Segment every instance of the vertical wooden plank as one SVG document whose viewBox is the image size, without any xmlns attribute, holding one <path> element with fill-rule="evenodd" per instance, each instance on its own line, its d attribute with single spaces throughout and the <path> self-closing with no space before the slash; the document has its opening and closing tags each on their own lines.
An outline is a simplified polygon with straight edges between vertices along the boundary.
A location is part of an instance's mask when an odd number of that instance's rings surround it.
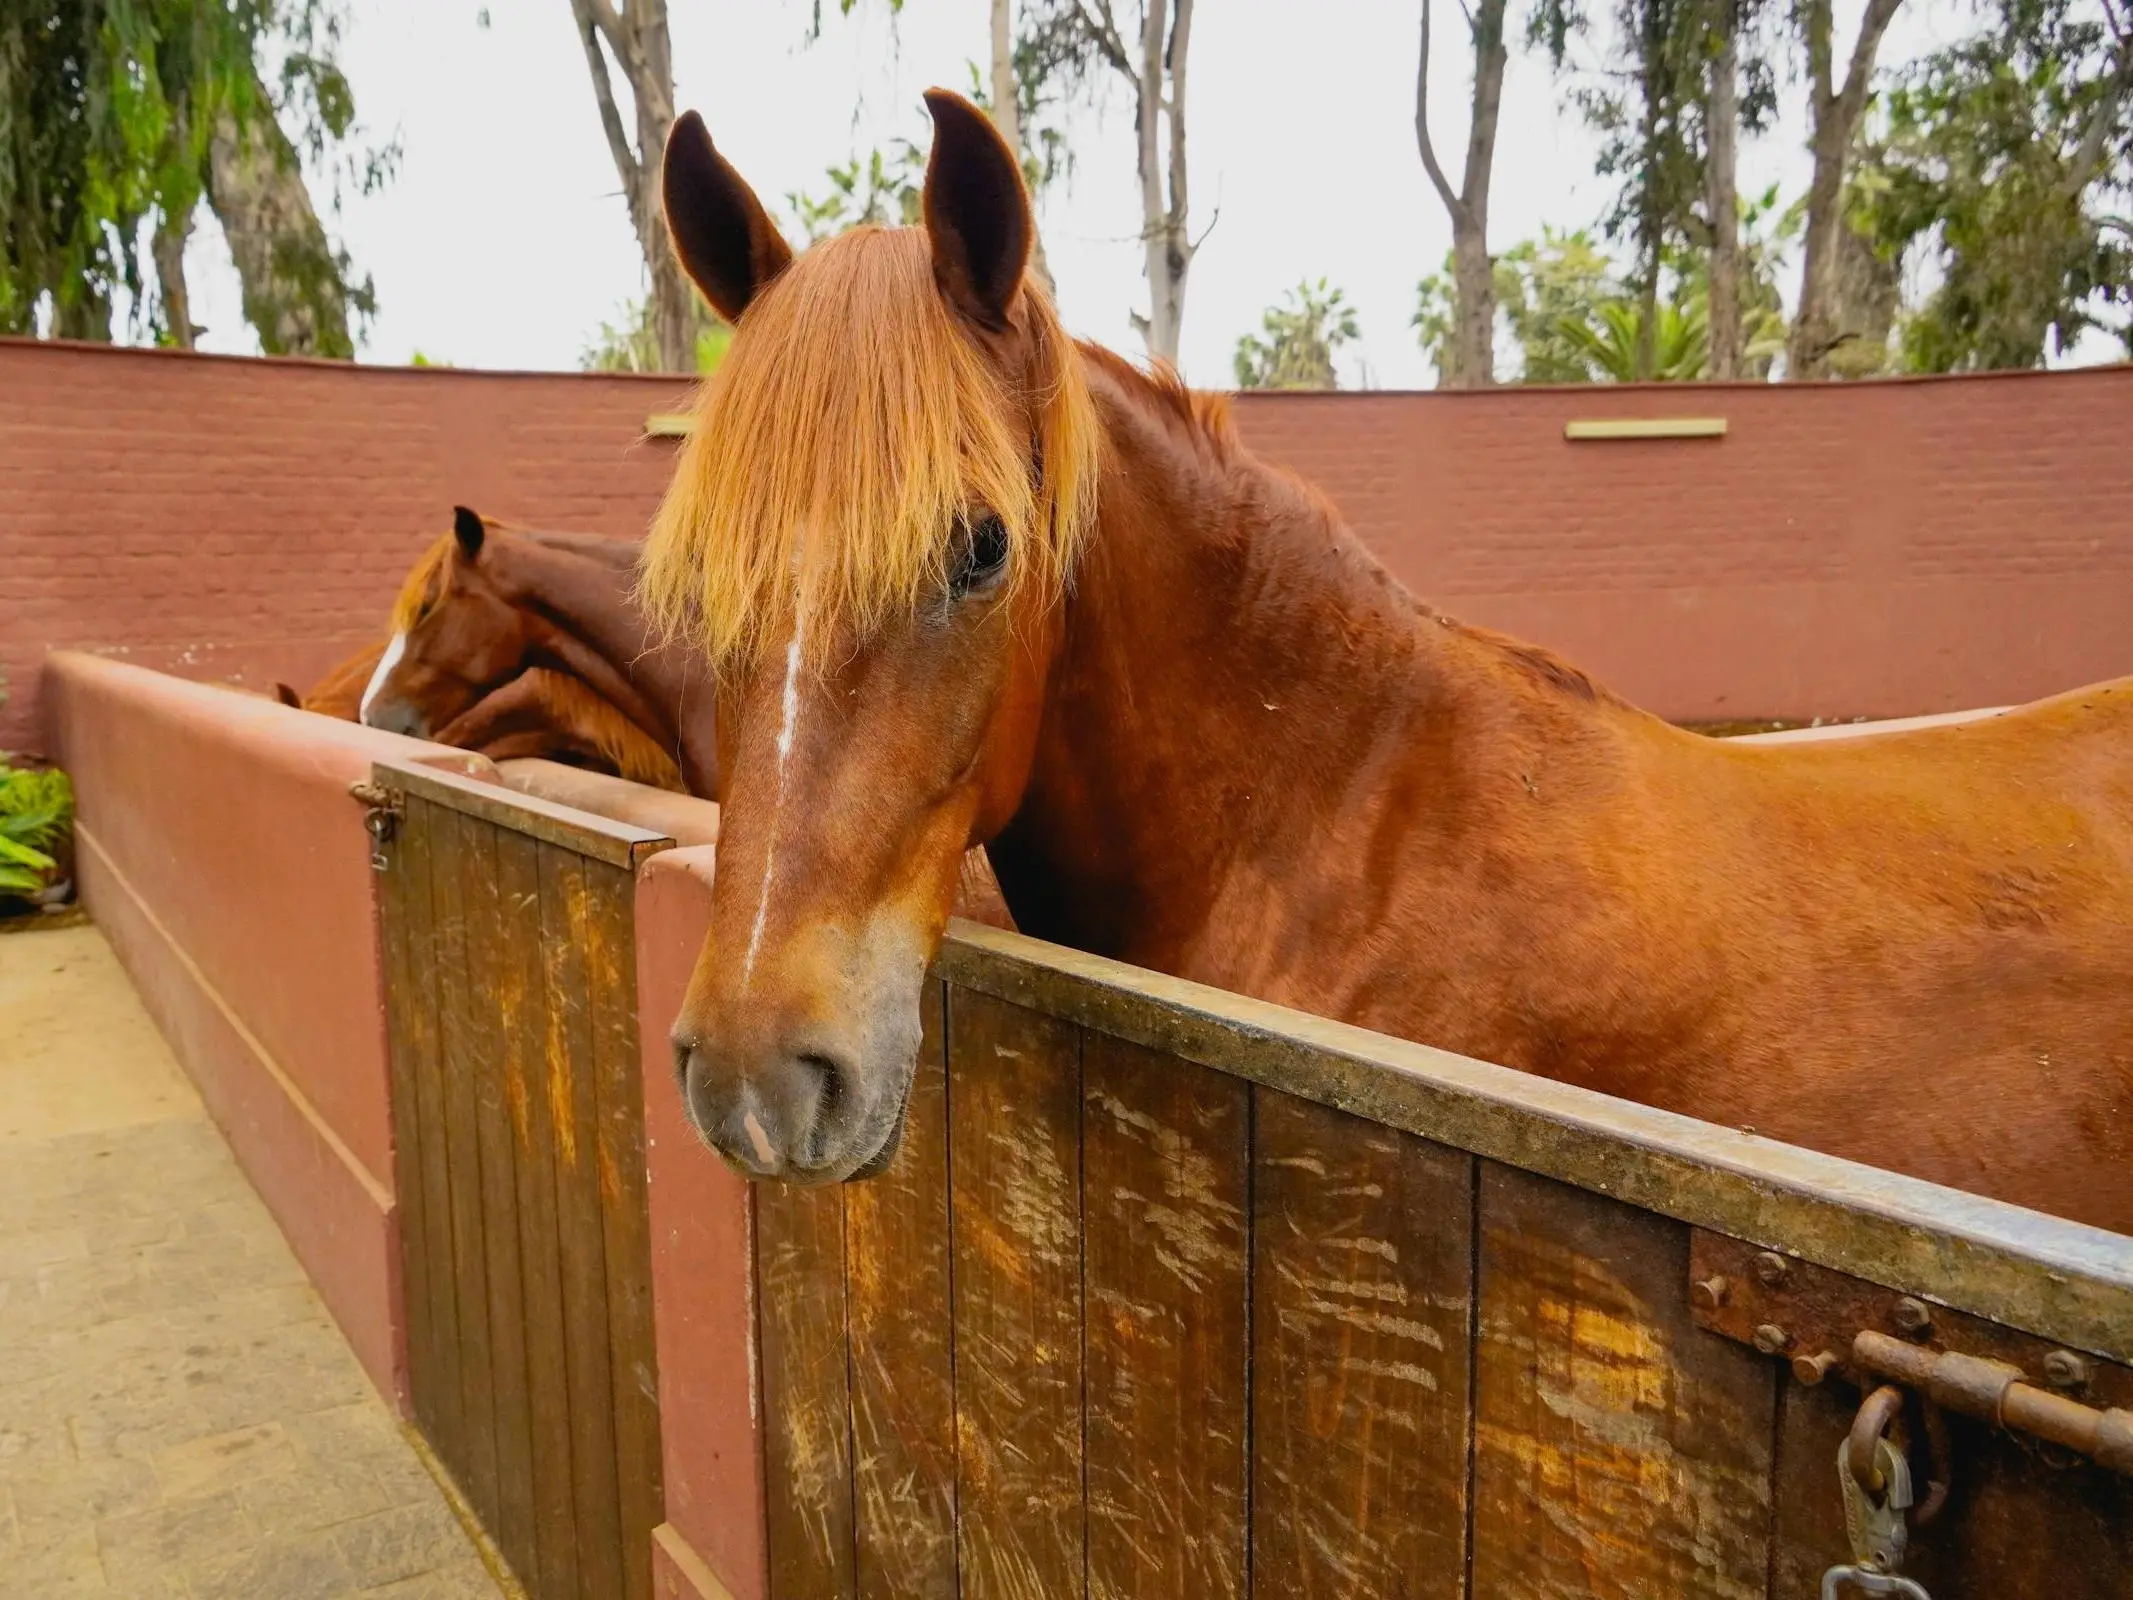
<svg viewBox="0 0 2133 1600">
<path fill-rule="evenodd" d="M 603 1219 L 600 1190 L 598 1113 L 587 959 L 591 918 L 583 859 L 563 847 L 539 845 L 544 986 L 548 1024 L 545 1042 L 546 1088 L 555 1141 L 559 1255 L 561 1268 L 577 1570 L 581 1592 L 594 1598 L 624 1593 Z"/>
<path fill-rule="evenodd" d="M 1259 1595 L 1450 1600 L 1465 1593 L 1471 1325 L 1473 1157 L 1277 1092 L 1258 1088 L 1255 1093 L 1252 1310 L 1253 1592 Z"/>
<path fill-rule="evenodd" d="M 469 981 L 467 954 L 468 915 L 463 865 L 479 824 L 446 808 L 433 809 L 432 894 L 438 937 L 436 980 L 438 986 L 446 1145 L 460 1361 L 461 1433 L 457 1456 L 445 1458 L 483 1525 L 494 1530 L 498 1516 L 493 1387 L 480 1164 L 478 1086 L 471 1034 L 478 1025 Z"/>
<path fill-rule="evenodd" d="M 1776 1372 L 1768 1358 L 1694 1327 L 1687 1297 L 1687 1225 L 1491 1162 L 1482 1163 L 1474 1498 L 1473 1593 L 1493 1597 L 1605 1597 L 1609 1600 L 1692 1594 L 1719 1600 L 1763 1600 L 1769 1571 Z"/>
<path fill-rule="evenodd" d="M 634 875 L 626 869 L 585 861 L 590 918 L 586 951 L 593 1015 L 599 1185 L 604 1232 L 623 1567 L 627 1600 L 652 1600 L 651 1536 L 664 1516 L 646 1168 L 634 942 Z"/>
<path fill-rule="evenodd" d="M 954 1384 L 950 1307 L 947 1109 L 942 984 L 929 978 L 922 993 L 922 1038 L 900 1148 L 886 1173 L 845 1190 L 845 1212 L 857 1593 L 865 1600 L 953 1600 L 956 1594 Z"/>
<path fill-rule="evenodd" d="M 1249 1383 L 1248 1245 L 1250 1088 L 1245 1082 L 1100 1034 L 1083 1037 L 1084 1233 L 1086 1324 L 1088 1591 L 1091 1600 L 1224 1600 L 1245 1595 L 1248 1563 Z"/>
<path fill-rule="evenodd" d="M 855 1591 L 851 1425 L 844 1270 L 844 1197 L 841 1187 L 804 1188 L 773 1182 L 754 1185 L 762 1376 L 767 1531 L 771 1600 L 847 1600 Z"/>
<path fill-rule="evenodd" d="M 545 984 L 539 846 L 530 837 L 503 829 L 496 838 L 499 906 L 507 935 L 497 973 L 497 1008 L 503 1035 L 505 1093 L 512 1127 L 528 1388 L 531 1395 L 532 1505 L 536 1580 L 528 1585 L 541 1600 L 574 1600 L 579 1597 L 565 1316 L 557 1216 L 555 1128 L 548 1091 L 547 1048 L 549 1017 Z"/>
<path fill-rule="evenodd" d="M 445 812 L 411 796 L 404 803 L 405 862 L 408 872 L 410 994 L 416 1115 L 421 1125 L 422 1196 L 429 1303 L 433 1327 L 433 1377 L 426 1397 L 417 1391 L 417 1419 L 441 1459 L 458 1469 L 464 1433 L 458 1305 L 445 1090 L 447 1072 L 443 1030 L 438 925 L 441 914 L 450 914 L 451 893 L 440 894 L 435 879 L 450 868 L 438 862 Z"/>
<path fill-rule="evenodd" d="M 951 988 L 948 998 L 953 1297 L 959 1481 L 959 1568 L 965 1600 L 1061 1600 L 1084 1593 L 1085 1545 L 1082 1434 L 1083 1407 L 1080 1143 L 1081 1082 L 1078 1031 L 1068 1024 L 972 991 Z"/>
<path fill-rule="evenodd" d="M 2048 1462 L 2049 1449 L 1955 1415 L 1949 1419 L 1955 1474 L 1951 1499 L 1933 1523 L 1912 1533 L 1903 1573 L 1923 1583 L 1936 1600 L 2123 1600 L 2133 1592 L 2133 1481 L 2063 1457 Z M 1850 1556 L 1836 1477 L 1836 1456 L 1861 1400 L 1858 1391 L 1837 1380 L 1810 1389 L 1788 1379 L 1783 1379 L 1775 1479 L 1776 1532 L 1771 1591 L 1774 1600 L 1818 1596 L 1821 1573 Z M 1911 1453 L 1914 1471 L 1922 1480 L 1927 1457 L 1914 1432 Z"/>
<path fill-rule="evenodd" d="M 507 932 L 499 901 L 497 838 L 503 830 L 485 821 L 464 817 L 459 872 L 465 924 L 464 969 L 467 1007 L 463 1067 L 475 1094 L 482 1224 L 496 1466 L 495 1517 L 489 1528 L 508 1565 L 524 1580 L 536 1572 L 533 1538 L 532 1443 L 512 1126 L 505 1082 L 504 1039 L 508 1024 L 499 1007 Z"/>
<path fill-rule="evenodd" d="M 402 1307 L 410 1401 L 419 1426 L 427 1430 L 437 1381 L 435 1316 L 431 1301 L 418 1085 L 423 1068 L 426 1035 L 433 1031 L 427 988 L 409 955 L 414 922 L 429 915 L 425 840 L 418 846 L 404 812 L 394 835 L 383 848 L 387 867 L 379 879 L 380 943 L 388 1013 L 388 1053 L 393 1137 L 395 1224 L 399 1240 Z"/>
</svg>

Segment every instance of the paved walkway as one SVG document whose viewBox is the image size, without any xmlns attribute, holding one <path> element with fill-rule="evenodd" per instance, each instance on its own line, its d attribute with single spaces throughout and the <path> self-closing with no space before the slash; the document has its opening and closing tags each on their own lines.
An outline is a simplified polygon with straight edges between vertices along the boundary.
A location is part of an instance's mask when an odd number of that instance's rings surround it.
<svg viewBox="0 0 2133 1600">
<path fill-rule="evenodd" d="M 123 1596 L 130 1600 L 307 1600 L 325 1596 L 498 1597 L 474 1547 L 348 1348 L 145 1013 L 99 933 L 85 927 L 0 934 L 0 1597 Z"/>
</svg>

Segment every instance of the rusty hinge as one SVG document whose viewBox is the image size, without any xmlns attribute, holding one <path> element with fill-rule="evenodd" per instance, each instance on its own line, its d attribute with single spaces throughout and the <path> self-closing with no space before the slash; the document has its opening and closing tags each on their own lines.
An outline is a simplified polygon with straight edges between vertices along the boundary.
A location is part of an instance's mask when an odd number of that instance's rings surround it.
<svg viewBox="0 0 2133 1600">
<path fill-rule="evenodd" d="M 2133 1474 L 2133 1369 L 1722 1234 L 1694 1229 L 1691 1238 L 1690 1291 L 1693 1318 L 1699 1326 L 1788 1361 L 1795 1381 L 1814 1386 L 1835 1373 L 1865 1392 L 1893 1381 L 1937 1405 L 2071 1451 L 2120 1473 Z"/>
<path fill-rule="evenodd" d="M 385 847 L 394 836 L 402 813 L 402 796 L 400 792 L 366 780 L 350 784 L 350 796 L 365 807 L 365 826 L 373 841 L 371 863 L 374 872 L 389 871 L 389 860 L 385 854 Z"/>
</svg>

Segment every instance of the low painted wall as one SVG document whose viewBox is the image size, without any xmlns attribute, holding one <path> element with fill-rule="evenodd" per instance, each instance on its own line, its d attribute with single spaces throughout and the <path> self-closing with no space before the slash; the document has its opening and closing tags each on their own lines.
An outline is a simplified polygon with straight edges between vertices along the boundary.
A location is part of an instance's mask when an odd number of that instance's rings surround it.
<svg viewBox="0 0 2133 1600">
<path fill-rule="evenodd" d="M 458 759 L 439 748 L 109 660 L 60 653 L 48 668 L 48 729 L 77 789 L 80 894 L 380 1392 L 405 1400 L 389 1089 L 371 850 L 362 807 L 348 792 L 381 756 Z"/>
<path fill-rule="evenodd" d="M 656 1595 L 669 1600 L 766 1600 L 768 1584 L 762 1444 L 755 1367 L 752 1207 L 749 1185 L 708 1152 L 686 1121 L 667 1036 L 709 925 L 715 849 L 700 846 L 667 851 L 648 860 L 639 877 L 636 941 L 640 1036 L 644 1060 L 646 1139 L 667 1521 L 655 1537 Z"/>
</svg>

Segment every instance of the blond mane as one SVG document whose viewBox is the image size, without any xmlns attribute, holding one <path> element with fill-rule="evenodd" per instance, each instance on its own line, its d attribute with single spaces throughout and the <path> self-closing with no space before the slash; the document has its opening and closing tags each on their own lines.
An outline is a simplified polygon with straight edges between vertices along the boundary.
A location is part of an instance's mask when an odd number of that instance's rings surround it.
<svg viewBox="0 0 2133 1600">
<path fill-rule="evenodd" d="M 756 299 L 699 402 L 696 425 L 650 532 L 640 570 L 640 601 L 666 632 L 695 634 L 721 672 L 748 663 L 798 612 L 813 658 L 914 608 L 943 582 L 951 533 L 958 519 L 980 506 L 1001 518 L 1009 536 L 1009 583 L 1060 593 L 1094 514 L 1100 431 L 1078 358 L 1041 286 L 1025 284 L 1020 313 L 1032 345 L 1030 392 L 1011 392 L 958 322 L 936 285 L 924 232 L 859 228 L 811 249 Z"/>
</svg>

